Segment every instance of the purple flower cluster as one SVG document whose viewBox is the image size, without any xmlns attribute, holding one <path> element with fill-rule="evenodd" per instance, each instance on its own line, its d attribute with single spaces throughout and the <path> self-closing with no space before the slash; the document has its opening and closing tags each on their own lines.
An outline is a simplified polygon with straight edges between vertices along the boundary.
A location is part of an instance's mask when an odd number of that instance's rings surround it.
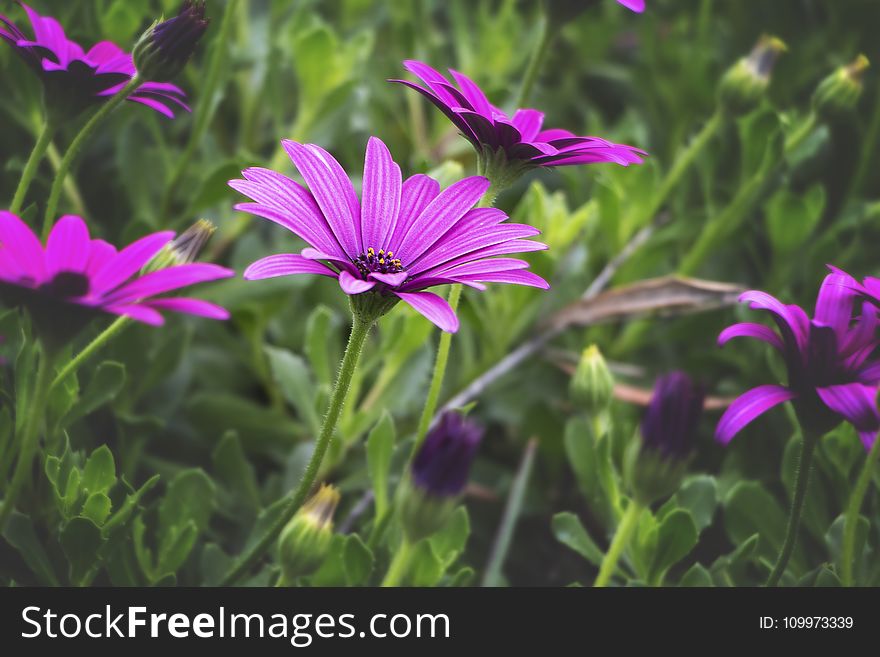
<svg viewBox="0 0 880 657">
<path fill-rule="evenodd" d="M 716 438 L 726 444 L 751 421 L 786 400 L 793 403 L 803 429 L 822 435 L 845 420 L 854 426 L 866 448 L 870 448 L 880 429 L 880 417 L 876 400 L 880 378 L 880 360 L 873 357 L 877 347 L 878 309 L 880 302 L 880 279 L 868 278 L 861 284 L 844 271 L 834 268 L 821 285 L 812 319 L 800 306 L 785 304 L 764 292 L 748 291 L 739 298 L 753 309 L 770 311 L 778 331 L 761 324 L 739 323 L 725 329 L 717 339 L 721 346 L 736 337 L 750 337 L 766 342 L 781 354 L 788 372 L 788 385 L 767 384 L 749 390 L 734 401 L 721 418 L 716 429 Z M 860 312 L 854 315 L 858 301 L 862 301 Z"/>
</svg>

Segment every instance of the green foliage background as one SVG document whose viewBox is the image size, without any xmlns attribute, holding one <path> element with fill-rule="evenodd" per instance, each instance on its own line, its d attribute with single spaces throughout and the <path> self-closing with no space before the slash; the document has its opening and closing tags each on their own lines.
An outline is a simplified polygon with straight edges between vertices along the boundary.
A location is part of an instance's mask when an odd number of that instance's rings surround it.
<svg viewBox="0 0 880 657">
<path fill-rule="evenodd" d="M 775 68 L 766 101 L 751 114 L 725 124 L 663 205 L 664 227 L 614 276 L 614 285 L 677 272 L 761 289 L 809 307 L 829 261 L 857 275 L 879 274 L 874 245 L 880 237 L 880 93 L 870 68 L 862 99 L 853 112 L 821 121 L 798 148 L 785 152 L 784 141 L 810 112 L 810 96 L 821 79 L 862 52 L 877 62 L 880 4 L 869 0 L 654 0 L 640 17 L 606 0 L 573 15 L 560 27 L 529 102 L 546 113 L 546 124 L 639 146 L 651 155 L 643 166 L 624 168 L 606 164 L 530 173 L 498 200 L 514 218 L 540 227 L 551 249 L 529 259 L 554 287 L 548 293 L 502 286 L 465 295 L 443 395 L 447 399 L 534 333 L 547 317 L 579 296 L 610 258 L 651 218 L 644 211 L 672 162 L 714 112 L 718 79 L 764 32 L 780 36 L 790 48 Z M 0 543 L 0 580 L 22 584 L 211 584 L 252 533 L 254 520 L 298 480 L 320 421 L 350 321 L 345 298 L 332 280 L 294 277 L 251 283 L 237 279 L 210 286 L 203 295 L 233 311 L 229 323 L 173 318 L 163 329 L 133 326 L 53 397 L 46 453 L 26 499 Z M 431 171 L 446 184 L 475 170 L 473 151 L 441 114 L 413 92 L 385 80 L 404 76 L 400 61 L 411 58 L 468 73 L 504 108 L 513 104 L 541 24 L 541 4 L 527 1 L 208 1 L 212 25 L 196 56 L 179 79 L 195 110 L 171 121 L 134 104 L 121 108 L 88 146 L 61 201 L 61 210 L 85 215 L 94 233 L 118 244 L 167 226 L 180 230 L 202 216 L 220 227 L 204 256 L 241 270 L 259 256 L 300 248 L 295 239 L 276 226 L 233 211 L 239 197 L 225 183 L 251 164 L 294 171 L 279 149 L 280 138 L 320 143 L 358 176 L 368 135 L 383 138 L 406 174 Z M 648 389 L 657 373 L 684 368 L 723 398 L 784 375 L 763 345 L 744 342 L 719 351 L 714 339 L 724 326 L 751 313 L 733 308 L 671 318 L 658 317 L 565 331 L 548 353 L 526 362 L 481 395 L 472 413 L 489 427 L 462 511 L 432 546 L 413 581 L 428 584 L 479 583 L 525 443 L 534 436 L 540 446 L 503 573 L 509 585 L 589 584 L 615 525 L 614 496 L 621 494 L 614 470 L 638 422 L 640 408 L 615 401 L 604 439 L 568 400 L 568 374 L 557 365 L 594 341 L 617 367 L 618 380 Z M 757 422 L 724 450 L 711 439 L 717 413 L 706 414 L 689 480 L 673 499 L 644 518 L 626 566 L 627 579 L 641 583 L 741 585 L 761 583 L 781 541 L 793 476 L 797 423 L 781 410 Z M 373 487 L 365 440 L 372 429 L 397 438 L 389 485 L 396 485 L 422 405 L 439 334 L 425 320 L 399 306 L 373 334 L 323 475 L 343 491 L 337 526 Z M 840 518 L 864 453 L 848 425 L 823 440 L 789 582 L 837 584 Z M 40 85 L 7 46 L 0 49 L 2 131 L 0 197 L 10 199 L 40 123 Z M 155 16 L 176 10 L 176 1 L 114 0 L 63 3 L 33 0 L 34 7 L 57 16 L 71 37 L 87 44 L 106 38 L 128 47 Z M 372 510 L 345 523 L 360 536 L 339 537 L 312 584 L 374 584 L 387 566 L 388 550 L 369 541 Z M 0 318 L 4 358 L 0 431 L 12 431 L 16 396 L 33 350 L 21 342 L 20 315 L 9 311 Z M 860 582 L 879 584 L 880 509 L 875 481 L 867 505 Z M 46 160 L 28 198 L 41 205 L 52 181 L 52 164 Z M 702 257 L 692 255 L 701 235 L 714 230 L 719 238 Z M 268 583 L 276 572 L 269 562 L 250 583 Z M 74 123 L 55 139 L 61 150 L 80 127 Z M 2 11 L 23 22 L 23 12 L 3 1 Z"/>
</svg>

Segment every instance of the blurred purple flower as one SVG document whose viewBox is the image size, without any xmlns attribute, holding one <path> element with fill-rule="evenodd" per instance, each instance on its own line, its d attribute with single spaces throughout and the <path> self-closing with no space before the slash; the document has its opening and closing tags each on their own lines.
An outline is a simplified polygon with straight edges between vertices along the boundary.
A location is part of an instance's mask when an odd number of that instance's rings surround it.
<svg viewBox="0 0 880 657">
<path fill-rule="evenodd" d="M 297 274 L 317 274 L 337 278 L 343 292 L 356 298 L 369 292 L 371 300 L 389 307 L 400 298 L 444 331 L 455 332 L 460 322 L 444 298 L 424 290 L 432 286 L 460 283 L 482 290 L 487 281 L 549 288 L 543 279 L 527 270 L 527 261 L 493 256 L 545 249 L 546 245 L 524 239 L 540 233 L 529 225 L 504 223 L 508 215 L 495 208 L 473 208 L 490 186 L 487 179 L 475 176 L 458 181 L 441 192 L 437 181 L 420 173 L 402 181 L 400 169 L 381 140 L 372 136 L 367 146 L 360 202 L 345 171 L 328 152 L 316 145 L 282 140 L 282 145 L 308 185 L 308 189 L 277 172 L 260 167 L 243 170 L 244 179 L 231 180 L 228 185 L 255 201 L 236 205 L 236 209 L 258 215 L 282 225 L 309 244 L 300 254 L 279 254 L 260 259 L 248 267 L 243 276 L 250 280 Z"/>
<path fill-rule="evenodd" d="M 676 371 L 663 376 L 656 382 L 653 395 L 641 425 L 642 440 L 644 448 L 655 452 L 665 459 L 684 460 L 692 451 L 703 408 L 704 392 L 701 386 L 695 384 L 686 373 Z"/>
<path fill-rule="evenodd" d="M 455 497 L 461 494 L 467 482 L 470 468 L 483 435 L 483 429 L 457 412 L 448 411 L 441 416 L 436 425 L 427 435 L 412 464 L 412 481 L 414 486 L 433 497 Z"/>
<path fill-rule="evenodd" d="M 618 3 L 631 10 L 637 13 L 642 13 L 645 9 L 645 0 L 617 0 Z"/>
<path fill-rule="evenodd" d="M 91 238 L 85 222 L 78 216 L 69 215 L 61 217 L 53 228 L 44 247 L 28 226 L 15 214 L 0 211 L 0 296 L 6 304 L 27 306 L 38 324 L 69 337 L 100 313 L 123 315 L 151 325 L 162 325 L 163 318 L 159 311 L 164 310 L 220 319 L 228 318 L 228 311 L 216 305 L 199 299 L 157 296 L 194 284 L 234 276 L 233 271 L 214 264 L 198 263 L 173 266 L 140 276 L 141 268 L 174 237 L 173 232 L 159 232 L 140 239 L 120 251 L 105 241 Z"/>
<path fill-rule="evenodd" d="M 501 152 L 509 163 L 515 163 L 525 169 L 544 166 L 576 165 L 603 162 L 613 162 L 624 166 L 641 163 L 644 152 L 631 146 L 616 144 L 597 137 L 581 137 L 562 129 L 542 129 L 544 114 L 536 109 L 517 109 L 512 118 L 490 103 L 483 91 L 471 80 L 461 73 L 450 69 L 450 73 L 457 86 L 453 84 L 438 71 L 422 62 L 409 60 L 404 62 L 404 67 L 422 80 L 425 86 L 404 80 L 392 80 L 414 89 L 426 97 L 445 114 L 486 160 Z"/>
<path fill-rule="evenodd" d="M 880 376 L 880 360 L 869 360 L 878 344 L 876 330 L 880 324 L 874 304 L 864 303 L 860 317 L 852 321 L 853 307 L 859 285 L 850 275 L 836 269 L 824 279 L 818 295 L 814 316 L 811 320 L 803 309 L 795 305 L 786 305 L 764 292 L 748 291 L 739 300 L 750 303 L 751 308 L 771 311 L 780 333 L 766 326 L 752 323 L 736 324 L 725 329 L 718 338 L 719 346 L 736 337 L 752 337 L 768 343 L 778 350 L 784 359 L 788 372 L 788 385 L 763 385 L 748 391 L 735 400 L 721 418 L 716 430 L 716 438 L 726 444 L 744 427 L 757 417 L 782 402 L 792 401 L 803 428 L 823 434 L 844 421 L 850 422 L 858 432 L 865 447 L 870 448 L 880 428 L 876 397 Z"/>
<path fill-rule="evenodd" d="M 20 3 L 29 16 L 34 35 L 31 40 L 6 16 L 0 15 L 0 38 L 8 42 L 41 78 L 49 96 L 48 102 L 65 105 L 55 111 L 65 110 L 75 114 L 92 104 L 99 103 L 120 91 L 136 73 L 132 56 L 110 41 L 100 41 L 86 52 L 81 46 L 67 38 L 63 29 L 55 18 L 40 15 L 24 3 Z M 177 86 L 168 82 L 146 82 L 126 100 L 143 104 L 168 117 L 174 117 L 172 107 L 176 105 L 189 112 L 189 107 L 184 103 L 185 93 Z"/>
</svg>

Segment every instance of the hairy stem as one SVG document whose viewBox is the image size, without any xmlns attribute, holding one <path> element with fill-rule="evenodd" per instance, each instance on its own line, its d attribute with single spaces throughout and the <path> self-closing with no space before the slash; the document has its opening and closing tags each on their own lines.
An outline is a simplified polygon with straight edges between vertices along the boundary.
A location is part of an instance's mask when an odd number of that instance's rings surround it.
<svg viewBox="0 0 880 657">
<path fill-rule="evenodd" d="M 619 560 L 630 541 L 644 507 L 634 500 L 630 500 L 629 504 L 617 528 L 611 544 L 602 561 L 598 575 L 594 583 L 594 587 L 604 587 L 608 585 Z"/>
</svg>

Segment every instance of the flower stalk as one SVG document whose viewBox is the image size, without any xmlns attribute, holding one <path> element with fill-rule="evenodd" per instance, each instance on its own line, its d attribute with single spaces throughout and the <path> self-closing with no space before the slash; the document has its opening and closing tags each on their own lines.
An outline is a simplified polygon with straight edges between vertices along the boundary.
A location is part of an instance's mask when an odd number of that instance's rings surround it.
<svg viewBox="0 0 880 657">
<path fill-rule="evenodd" d="M 9 209 L 13 214 L 18 214 L 22 207 L 29 187 L 38 169 L 39 164 L 50 145 L 57 128 L 56 122 L 48 117 L 43 126 L 26 163 Z"/>
<path fill-rule="evenodd" d="M 414 552 L 414 545 L 407 539 L 403 538 L 392 560 L 386 575 L 381 584 L 382 587 L 392 587 L 399 586 L 407 574 L 408 574 Z"/>
<path fill-rule="evenodd" d="M 856 536 L 861 507 L 880 457 L 880 438 L 876 438 L 867 457 L 850 497 L 845 516 L 845 522 L 841 556 L 841 579 L 844 586 L 853 586 L 855 582 L 854 573 L 855 550 Z"/>
<path fill-rule="evenodd" d="M 611 544 L 602 561 L 599 572 L 594 583 L 594 587 L 601 588 L 608 585 L 623 552 L 629 544 L 644 507 L 635 500 L 631 500 L 618 526 Z"/>
</svg>

